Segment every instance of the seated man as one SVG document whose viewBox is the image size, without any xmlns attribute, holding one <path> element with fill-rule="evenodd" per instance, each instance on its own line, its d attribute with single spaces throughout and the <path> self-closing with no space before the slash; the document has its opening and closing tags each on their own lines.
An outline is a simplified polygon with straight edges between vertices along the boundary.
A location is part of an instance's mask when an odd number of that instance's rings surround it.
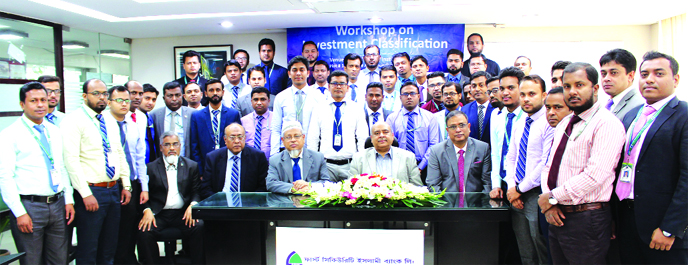
<svg viewBox="0 0 688 265">
<path fill-rule="evenodd" d="M 420 171 L 417 166 L 414 154 L 406 150 L 391 146 L 394 139 L 389 123 L 383 122 L 378 122 L 372 126 L 372 131 L 371 138 L 374 148 L 369 148 L 354 154 L 352 162 L 350 166 L 350 175 L 356 175 L 366 173 L 370 174 L 377 173 L 389 178 L 395 178 L 421 187 Z"/>
<path fill-rule="evenodd" d="M 147 171 L 149 178 L 149 199 L 143 206 L 143 217 L 139 223 L 138 250 L 142 264 L 161 264 L 157 242 L 161 231 L 170 228 L 176 228 L 181 230 L 184 237 L 190 239 L 188 248 L 192 264 L 202 264 L 204 259 L 202 232 L 203 228 L 203 221 L 191 219 L 191 207 L 200 201 L 199 191 L 200 177 L 197 163 L 190 159 L 180 156 L 180 151 L 181 144 L 177 135 L 173 132 L 165 132 L 161 137 L 161 148 L 163 156 L 147 164 Z"/>
<path fill-rule="evenodd" d="M 301 191 L 309 191 L 309 182 L 322 182 L 331 180 L 325 161 L 324 154 L 304 148 L 305 138 L 301 124 L 296 121 L 286 121 L 282 127 L 282 140 L 286 149 L 270 158 L 269 168 L 266 183 L 268 191 L 279 193 L 295 193 Z"/>
<path fill-rule="evenodd" d="M 469 137 L 470 131 L 470 124 L 468 123 L 466 114 L 461 111 L 453 111 L 446 115 L 446 129 L 449 139 L 439 143 L 431 148 L 428 165 L 427 187 L 433 187 L 435 191 L 440 191 L 446 189 L 447 192 L 489 192 L 491 189 L 491 160 L 489 146 L 488 144 Z"/>
<path fill-rule="evenodd" d="M 206 198 L 218 192 L 252 192 L 265 191 L 265 179 L 267 174 L 268 166 L 267 160 L 265 154 L 258 149 L 245 145 L 245 131 L 243 126 L 237 123 L 233 123 L 225 128 L 225 132 L 224 139 L 226 146 L 208 153 L 205 160 L 204 171 L 204 175 L 201 184 L 200 197 Z"/>
</svg>

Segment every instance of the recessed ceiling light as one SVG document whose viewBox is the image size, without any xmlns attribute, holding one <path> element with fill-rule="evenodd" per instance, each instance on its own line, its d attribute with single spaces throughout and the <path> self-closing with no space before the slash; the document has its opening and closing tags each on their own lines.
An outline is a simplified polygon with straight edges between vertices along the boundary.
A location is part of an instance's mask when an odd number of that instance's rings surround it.
<svg viewBox="0 0 688 265">
<path fill-rule="evenodd" d="M 84 42 L 78 41 L 64 41 L 62 47 L 64 49 L 79 49 L 88 48 L 89 46 L 89 44 Z"/>
<path fill-rule="evenodd" d="M 223 21 L 225 22 L 220 23 L 221 26 L 225 28 L 229 28 L 233 26 L 233 23 L 228 21 Z"/>
<path fill-rule="evenodd" d="M 102 50 L 98 53 L 100 53 L 100 55 L 105 56 L 117 58 L 126 59 L 130 59 L 129 53 L 125 51 L 115 50 Z"/>
<path fill-rule="evenodd" d="M 0 39 L 5 40 L 14 40 L 18 39 L 27 38 L 29 37 L 29 34 L 25 32 L 8 29 L 3 29 L 5 30 L 0 30 Z"/>
<path fill-rule="evenodd" d="M 371 23 L 380 23 L 383 19 L 379 17 L 372 17 L 368 19 Z"/>
</svg>

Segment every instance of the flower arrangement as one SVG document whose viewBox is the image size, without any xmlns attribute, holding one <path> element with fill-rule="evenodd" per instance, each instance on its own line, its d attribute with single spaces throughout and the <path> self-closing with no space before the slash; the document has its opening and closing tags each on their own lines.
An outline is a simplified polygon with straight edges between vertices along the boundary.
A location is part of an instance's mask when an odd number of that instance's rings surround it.
<svg viewBox="0 0 688 265">
<path fill-rule="evenodd" d="M 447 203 L 440 198 L 444 195 L 444 190 L 440 193 L 433 193 L 429 191 L 427 187 L 420 187 L 401 181 L 397 179 L 387 178 L 378 174 L 361 174 L 336 183 L 329 182 L 322 184 L 313 184 L 309 191 L 302 193 L 311 197 L 301 201 L 302 204 L 312 207 L 337 206 L 367 207 L 374 208 L 393 208 L 396 206 L 405 206 L 411 208 L 418 207 L 441 206 Z"/>
</svg>

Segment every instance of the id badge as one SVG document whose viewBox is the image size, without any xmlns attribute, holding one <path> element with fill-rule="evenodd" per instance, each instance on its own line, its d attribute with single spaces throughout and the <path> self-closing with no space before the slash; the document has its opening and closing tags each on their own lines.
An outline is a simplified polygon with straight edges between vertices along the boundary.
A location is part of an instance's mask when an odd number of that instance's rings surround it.
<svg viewBox="0 0 688 265">
<path fill-rule="evenodd" d="M 341 146 L 342 144 L 342 138 L 340 134 L 336 134 L 334 137 L 334 146 Z"/>
<path fill-rule="evenodd" d="M 61 178 L 59 173 L 57 169 L 53 168 L 50 171 L 50 173 L 53 185 L 57 186 L 58 185 L 60 184 L 60 180 Z"/>
<path fill-rule="evenodd" d="M 632 163 L 623 163 L 622 166 L 622 171 L 621 169 L 619 180 L 622 182 L 626 183 L 630 183 L 632 178 L 632 175 L 634 172 Z"/>
</svg>

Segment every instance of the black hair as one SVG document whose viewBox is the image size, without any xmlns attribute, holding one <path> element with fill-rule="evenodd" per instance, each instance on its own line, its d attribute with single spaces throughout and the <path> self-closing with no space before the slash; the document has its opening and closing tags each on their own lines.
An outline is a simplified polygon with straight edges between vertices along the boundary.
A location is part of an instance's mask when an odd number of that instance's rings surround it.
<svg viewBox="0 0 688 265">
<path fill-rule="evenodd" d="M 329 73 L 329 71 L 331 71 L 329 64 L 326 61 L 322 60 L 318 60 L 315 62 L 313 67 L 315 68 L 315 66 L 320 65 L 324 65 Z"/>
<path fill-rule="evenodd" d="M 244 70 L 242 69 L 240 63 L 236 60 L 234 59 L 232 59 L 228 61 L 224 64 L 224 72 L 228 71 L 227 70 L 227 67 L 232 66 L 236 66 L 240 71 Z"/>
<path fill-rule="evenodd" d="M 491 77 L 486 80 L 486 84 L 488 84 L 495 81 L 499 81 L 500 79 L 500 77 L 498 76 L 495 76 Z"/>
<path fill-rule="evenodd" d="M 253 88 L 251 92 L 251 99 L 254 95 L 255 94 L 260 93 L 264 93 L 268 96 L 268 100 L 270 96 L 270 91 L 266 88 L 262 86 L 258 86 L 258 87 Z"/>
<path fill-rule="evenodd" d="M 332 72 L 331 72 L 327 79 L 327 82 L 330 83 L 332 78 L 332 77 L 336 77 L 345 76 L 347 80 L 347 84 L 349 79 L 349 78 L 347 73 L 341 70 L 336 70 Z"/>
<path fill-rule="evenodd" d="M 461 58 L 462 61 L 464 56 L 463 52 L 457 49 L 450 49 L 447 53 L 447 57 L 448 59 L 449 55 L 455 54 L 453 55 L 459 55 Z"/>
<path fill-rule="evenodd" d="M 544 80 L 539 75 L 535 75 L 536 74 L 532 75 L 526 76 L 523 78 L 523 82 L 528 81 L 530 81 L 540 85 L 541 89 L 542 92 L 546 92 L 546 84 Z"/>
<path fill-rule="evenodd" d="M 61 82 L 61 80 L 59 77 L 50 75 L 42 75 L 36 80 L 40 83 L 57 82 Z"/>
<path fill-rule="evenodd" d="M 448 87 L 453 86 L 459 94 L 463 93 L 463 89 L 464 88 L 460 87 L 459 83 L 456 83 L 452 81 L 448 81 L 450 82 L 446 82 L 442 87 L 442 93 L 443 93 L 445 88 Z"/>
<path fill-rule="evenodd" d="M 247 58 L 247 61 L 250 61 L 250 56 L 248 52 L 246 50 L 242 49 L 236 49 L 238 50 L 234 51 L 232 58 L 235 58 L 237 54 L 238 53 L 242 52 L 246 54 Z"/>
<path fill-rule="evenodd" d="M 669 61 L 671 70 L 673 75 L 679 74 L 678 73 L 679 69 L 679 65 L 675 58 L 669 55 L 655 51 L 651 51 L 646 53 L 643 57 L 643 62 L 642 60 L 641 66 L 646 61 L 648 61 L 661 58 L 667 59 Z"/>
<path fill-rule="evenodd" d="M 367 94 L 369 89 L 372 88 L 379 88 L 384 91 L 383 86 L 383 84 L 379 82 L 372 82 L 368 84 L 366 88 L 366 94 Z"/>
<path fill-rule="evenodd" d="M 474 33 L 470 34 L 467 38 L 467 43 L 469 39 L 474 36 L 478 36 L 480 38 L 481 44 L 484 44 L 484 41 L 482 35 L 478 33 Z"/>
<path fill-rule="evenodd" d="M 374 44 L 369 44 L 371 45 L 367 45 L 364 49 L 363 52 L 364 57 L 366 52 L 365 51 L 370 48 L 374 47 L 378 49 L 378 54 L 379 56 L 380 50 L 379 46 Z"/>
<path fill-rule="evenodd" d="M 82 87 L 83 93 L 88 93 L 88 85 L 93 81 L 97 80 L 102 82 L 101 80 L 96 78 L 91 78 L 93 79 L 89 79 L 83 83 Z"/>
<path fill-rule="evenodd" d="M 382 71 L 393 71 L 396 77 L 397 73 L 395 67 L 392 65 L 387 65 L 380 68 L 380 74 L 382 74 Z"/>
<path fill-rule="evenodd" d="M 199 87 L 199 91 L 200 90 L 204 88 L 201 88 L 200 84 L 194 82 L 190 82 L 186 84 L 185 84 L 183 88 L 182 89 L 182 93 L 185 94 L 186 94 L 186 89 L 188 86 L 195 85 Z M 207 84 L 206 85 L 207 87 Z"/>
<path fill-rule="evenodd" d="M 306 58 L 300 55 L 298 55 L 291 59 L 288 63 L 288 68 L 287 66 L 288 71 L 290 71 L 293 65 L 297 63 L 303 63 L 307 68 L 309 65 L 309 64 Z"/>
<path fill-rule="evenodd" d="M 186 62 L 186 58 L 197 57 L 199 62 L 201 62 L 201 57 L 200 53 L 197 52 L 193 50 L 189 50 L 185 52 L 184 51 L 182 58 L 182 62 L 184 63 Z"/>
<path fill-rule="evenodd" d="M 613 61 L 617 63 L 622 65 L 626 71 L 627 74 L 636 70 L 637 62 L 633 54 L 626 50 L 622 49 L 614 49 L 607 52 L 601 57 L 599 61 L 600 67 Z"/>
<path fill-rule="evenodd" d="M 418 85 L 411 81 L 406 81 L 408 82 L 404 82 L 400 87 L 400 91 L 399 89 L 400 92 L 401 90 L 402 89 L 407 86 L 411 86 L 415 87 L 417 91 L 415 92 L 420 93 L 419 90 Z"/>
<path fill-rule="evenodd" d="M 262 73 L 264 78 L 266 77 L 265 72 L 263 67 L 259 65 L 255 65 L 254 67 L 250 68 L 247 72 L 247 79 L 250 79 L 252 72 L 256 71 Z"/>
<path fill-rule="evenodd" d="M 302 53 L 305 48 L 305 46 L 310 44 L 315 46 L 317 51 L 318 50 L 319 50 L 315 42 L 310 40 L 309 41 L 305 41 L 302 46 Z"/>
<path fill-rule="evenodd" d="M 418 55 L 414 56 L 411 60 L 411 64 L 416 61 L 419 60 L 423 61 L 426 65 L 427 66 L 429 66 L 428 61 L 423 55 Z"/>
<path fill-rule="evenodd" d="M 518 83 L 522 82 L 525 76 L 525 74 L 522 70 L 518 68 L 513 66 L 509 66 L 501 70 L 498 76 L 500 80 L 506 77 L 515 77 L 518 79 Z"/>
<path fill-rule="evenodd" d="M 598 84 L 599 73 L 597 71 L 593 66 L 588 63 L 580 62 L 576 62 L 566 66 L 562 75 L 562 81 L 567 73 L 572 73 L 577 71 L 583 69 L 585 70 L 587 79 L 592 82 L 593 86 L 597 84 Z"/>
<path fill-rule="evenodd" d="M 108 96 L 108 100 L 111 100 L 113 95 L 114 91 L 123 92 L 127 91 L 125 92 L 129 93 L 129 89 L 124 86 L 118 85 L 112 87 L 107 90 Z"/>
<path fill-rule="evenodd" d="M 562 86 L 558 86 L 556 87 L 551 89 L 548 93 L 548 95 L 557 94 L 563 94 L 563 88 Z"/>
<path fill-rule="evenodd" d="M 359 60 L 359 61 L 362 65 L 364 61 L 363 60 L 360 55 L 359 55 L 355 53 L 350 53 L 346 55 L 345 56 L 343 60 L 344 68 L 346 68 L 348 64 L 348 60 L 349 61 Z"/>
<path fill-rule="evenodd" d="M 220 79 L 214 78 L 209 80 L 208 80 L 205 85 L 205 91 L 208 91 L 207 88 L 209 85 L 219 83 L 221 85 L 221 89 L 224 89 L 224 85 Z"/>
<path fill-rule="evenodd" d="M 142 85 L 143 87 L 143 91 L 144 93 L 148 92 L 152 92 L 156 94 L 156 98 L 159 94 L 159 92 L 155 87 L 148 83 Z"/>
<path fill-rule="evenodd" d="M 445 73 L 440 71 L 436 71 L 427 75 L 427 79 L 429 79 L 437 77 L 442 77 L 443 81 L 445 81 L 446 83 Z"/>
<path fill-rule="evenodd" d="M 47 89 L 39 82 L 32 81 L 23 85 L 20 89 L 20 94 L 19 92 L 20 100 L 21 102 L 25 102 L 26 98 L 26 94 L 31 90 L 43 90 L 46 94 L 47 95 Z"/>
<path fill-rule="evenodd" d="M 411 60 L 409 54 L 405 52 L 400 52 L 393 55 L 390 61 L 392 64 L 393 66 L 394 62 L 394 59 L 401 57 L 402 57 L 406 58 L 409 62 L 410 64 Z"/>
<path fill-rule="evenodd" d="M 181 88 L 181 86 L 178 82 L 174 81 L 172 81 L 164 84 L 163 89 L 163 96 L 167 90 L 171 90 L 177 88 Z M 183 91 L 182 92 L 183 94 Z"/>
<path fill-rule="evenodd" d="M 490 74 L 485 71 L 479 71 L 471 75 L 470 80 L 471 81 L 476 78 L 481 77 L 486 77 L 484 78 L 488 79 L 492 77 Z"/>
<path fill-rule="evenodd" d="M 567 66 L 573 62 L 567 61 L 558 61 L 554 63 L 551 69 L 551 74 L 553 74 L 553 71 L 558 70 L 564 70 L 566 67 Z"/>
<path fill-rule="evenodd" d="M 274 53 L 275 50 L 275 43 L 272 39 L 266 38 L 260 40 L 258 45 L 259 51 L 263 45 L 270 45 Z"/>
<path fill-rule="evenodd" d="M 471 56 L 468 60 L 469 65 L 471 60 L 471 59 L 476 58 L 481 58 L 483 62 L 483 64 L 487 65 L 487 61 L 485 56 L 482 54 L 481 54 L 477 56 Z"/>
<path fill-rule="evenodd" d="M 467 115 L 463 112 L 460 110 L 455 110 L 448 113 L 445 118 L 445 126 L 449 119 L 455 116 L 462 116 L 467 120 L 468 120 Z"/>
</svg>

